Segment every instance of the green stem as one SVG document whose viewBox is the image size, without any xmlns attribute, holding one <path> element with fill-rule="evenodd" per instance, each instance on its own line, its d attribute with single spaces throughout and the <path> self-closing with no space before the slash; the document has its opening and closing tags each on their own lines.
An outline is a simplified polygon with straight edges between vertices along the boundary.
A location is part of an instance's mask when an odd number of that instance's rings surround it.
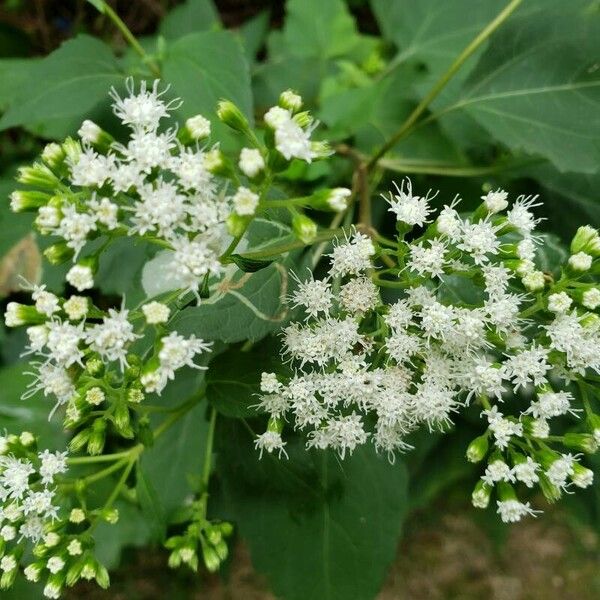
<svg viewBox="0 0 600 600">
<path fill-rule="evenodd" d="M 216 422 L 217 412 L 214 406 L 211 410 L 209 425 L 205 450 L 203 474 L 202 477 L 202 482 L 204 490 L 208 490 L 208 484 L 210 479 L 214 437 Z"/>
<path fill-rule="evenodd" d="M 371 170 L 388 151 L 409 133 L 424 112 L 468 59 L 513 12 L 523 0 L 512 0 L 468 45 L 454 61 L 447 71 L 442 75 L 429 92 L 421 101 L 393 136 L 376 152 L 367 165 L 367 169 Z"/>
<path fill-rule="evenodd" d="M 161 75 L 158 65 L 151 60 L 144 49 L 126 25 L 114 10 L 105 1 L 103 4 L 103 13 L 108 16 L 113 23 L 122 34 L 134 51 L 139 55 L 155 77 L 160 77 Z"/>
</svg>

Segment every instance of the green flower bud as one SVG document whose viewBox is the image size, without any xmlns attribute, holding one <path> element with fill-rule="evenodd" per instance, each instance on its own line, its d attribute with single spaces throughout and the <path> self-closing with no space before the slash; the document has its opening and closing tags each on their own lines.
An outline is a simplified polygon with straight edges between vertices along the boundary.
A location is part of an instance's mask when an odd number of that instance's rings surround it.
<svg viewBox="0 0 600 600">
<path fill-rule="evenodd" d="M 92 433 L 90 429 L 86 428 L 77 433 L 69 442 L 69 450 L 73 453 L 80 451 L 88 442 Z"/>
<path fill-rule="evenodd" d="M 66 155 L 66 160 L 70 163 L 77 163 L 79 159 L 82 152 L 81 144 L 76 140 L 68 136 L 62 144 L 62 148 Z"/>
<path fill-rule="evenodd" d="M 472 500 L 473 507 L 485 509 L 489 504 L 491 493 L 491 488 L 486 484 L 480 480 L 476 485 L 472 493 L 471 501 Z"/>
<path fill-rule="evenodd" d="M 300 127 L 304 129 L 310 126 L 313 122 L 313 118 L 308 111 L 304 111 L 294 115 L 293 119 Z"/>
<path fill-rule="evenodd" d="M 217 110 L 217 115 L 220 120 L 232 129 L 244 133 L 249 132 L 249 125 L 247 119 L 240 110 L 233 102 L 226 100 L 222 100 L 218 103 Z"/>
<path fill-rule="evenodd" d="M 566 447 L 590 454 L 595 453 L 598 449 L 598 442 L 593 435 L 581 433 L 566 433 L 563 437 L 563 442 Z"/>
<path fill-rule="evenodd" d="M 54 191 L 59 184 L 59 180 L 53 172 L 48 167 L 41 163 L 35 163 L 31 166 L 24 166 L 19 168 L 18 171 L 17 181 L 20 183 L 34 186 L 49 190 Z"/>
<path fill-rule="evenodd" d="M 335 188 L 333 189 L 329 189 L 321 190 L 308 198 L 307 203 L 308 205 L 317 210 L 325 211 L 340 212 L 346 209 L 348 205 L 348 201 L 351 195 L 351 190 L 347 188 Z"/>
<path fill-rule="evenodd" d="M 43 323 L 46 319 L 45 315 L 38 312 L 34 306 L 25 305 L 15 302 L 9 302 L 4 316 L 5 318 L 5 323 L 7 327 L 18 327 L 24 325 L 30 325 Z"/>
<path fill-rule="evenodd" d="M 133 432 L 130 425 L 130 418 L 129 407 L 125 401 L 119 401 L 115 406 L 113 418 L 115 426 L 118 432 L 126 438 L 133 437 Z"/>
<path fill-rule="evenodd" d="M 588 225 L 578 227 L 578 229 L 572 240 L 570 249 L 572 254 L 576 254 L 582 252 L 592 255 L 594 257 L 600 256 L 600 235 L 596 229 Z"/>
<path fill-rule="evenodd" d="M 322 141 L 312 141 L 310 145 L 311 145 L 311 152 L 314 159 L 320 159 L 327 158 L 333 154 L 334 152 L 328 142 Z"/>
<path fill-rule="evenodd" d="M 87 118 L 82 124 L 78 131 L 78 134 L 84 143 L 90 144 L 102 151 L 107 151 L 111 146 L 114 141 L 114 138 L 95 123 Z"/>
<path fill-rule="evenodd" d="M 292 219 L 292 229 L 297 238 L 301 240 L 305 244 L 310 244 L 315 240 L 317 233 L 317 224 L 307 216 L 297 212 Z"/>
<path fill-rule="evenodd" d="M 236 213 L 231 213 L 228 218 L 226 222 L 228 231 L 232 237 L 238 237 L 242 235 L 245 231 L 252 218 L 251 216 L 246 216 L 240 215 Z"/>
<path fill-rule="evenodd" d="M 42 160 L 50 169 L 55 170 L 59 169 L 63 164 L 66 157 L 66 154 L 63 148 L 57 143 L 49 143 L 44 148 L 41 155 Z"/>
<path fill-rule="evenodd" d="M 288 89 L 280 94 L 278 104 L 283 108 L 288 110 L 293 113 L 294 113 L 300 110 L 303 104 L 302 97 L 291 89 Z"/>
<path fill-rule="evenodd" d="M 59 265 L 64 263 L 71 259 L 74 255 L 74 250 L 67 246 L 66 242 L 60 242 L 55 244 L 54 244 L 45 249 L 43 253 L 47 260 L 53 265 Z"/>
<path fill-rule="evenodd" d="M 227 545 L 224 540 L 220 540 L 217 544 L 214 545 L 215 550 L 220 560 L 222 561 L 226 560 L 226 559 L 228 555 L 228 549 Z"/>
<path fill-rule="evenodd" d="M 218 525 L 222 532 L 223 536 L 228 537 L 232 534 L 234 529 L 232 524 L 228 522 L 224 521 L 218 524 Z"/>
<path fill-rule="evenodd" d="M 488 451 L 489 445 L 488 438 L 487 434 L 483 434 L 472 441 L 469 445 L 466 452 L 466 456 L 469 461 L 473 463 L 476 463 L 480 461 L 484 458 Z"/>
<path fill-rule="evenodd" d="M 103 589 L 107 589 L 110 585 L 110 578 L 109 574 L 107 570 L 104 566 L 97 562 L 96 567 L 96 572 L 95 579 L 97 584 Z"/>
<path fill-rule="evenodd" d="M 40 207 L 45 205 L 50 201 L 51 197 L 50 195 L 44 192 L 29 190 L 16 190 L 10 194 L 10 207 L 13 212 L 17 213 L 36 210 Z"/>
<path fill-rule="evenodd" d="M 574 472 L 571 478 L 572 482 L 579 488 L 586 488 L 592 485 L 594 478 L 594 474 L 592 470 L 587 468 L 576 462 L 573 465 Z"/>
<path fill-rule="evenodd" d="M 550 482 L 549 478 L 542 472 L 538 474 L 539 478 L 539 485 L 545 498 L 551 503 L 556 502 L 561 496 L 561 490 Z"/>
<path fill-rule="evenodd" d="M 101 454 L 104 447 L 106 436 L 106 422 L 102 419 L 96 419 L 92 426 L 92 431 L 88 441 L 87 448 L 88 454 L 93 455 L 97 455 Z"/>
<path fill-rule="evenodd" d="M 103 508 L 100 513 L 100 517 L 106 522 L 112 525 L 116 524 L 119 520 L 119 513 L 118 509 L 114 508 Z"/>
<path fill-rule="evenodd" d="M 219 556 L 213 547 L 207 544 L 202 540 L 202 551 L 203 555 L 204 563 L 208 571 L 212 573 L 216 572 L 219 568 L 221 562 Z"/>
</svg>

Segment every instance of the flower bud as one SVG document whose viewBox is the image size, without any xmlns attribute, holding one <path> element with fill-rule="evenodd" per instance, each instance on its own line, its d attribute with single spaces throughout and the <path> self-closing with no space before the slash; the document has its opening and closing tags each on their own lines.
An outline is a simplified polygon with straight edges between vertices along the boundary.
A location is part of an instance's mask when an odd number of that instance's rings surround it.
<svg viewBox="0 0 600 600">
<path fill-rule="evenodd" d="M 84 522 L 86 518 L 85 512 L 80 508 L 73 508 L 70 513 L 69 518 L 69 522 L 76 524 L 80 524 Z"/>
<path fill-rule="evenodd" d="M 225 157 L 218 147 L 215 147 L 204 153 L 204 167 L 211 173 L 217 175 L 223 175 L 227 173 L 228 169 L 225 161 Z"/>
<path fill-rule="evenodd" d="M 62 573 L 57 573 L 49 577 L 45 586 L 43 590 L 43 594 L 46 598 L 57 599 L 62 595 L 62 590 L 64 582 L 65 577 Z"/>
<path fill-rule="evenodd" d="M 572 304 L 572 300 L 569 295 L 565 292 L 560 292 L 549 295 L 548 300 L 548 310 L 557 314 L 564 314 L 568 311 Z"/>
<path fill-rule="evenodd" d="M 471 501 L 474 507 L 483 509 L 487 508 L 489 504 L 491 493 L 491 488 L 486 484 L 480 480 L 476 485 L 472 493 Z"/>
<path fill-rule="evenodd" d="M 211 132 L 211 122 L 203 116 L 199 114 L 187 119 L 184 126 L 178 131 L 178 139 L 185 145 L 187 145 L 208 137 Z"/>
<path fill-rule="evenodd" d="M 221 540 L 213 546 L 220 560 L 222 561 L 226 560 L 226 559 L 228 555 L 228 548 L 226 542 L 223 540 Z"/>
<path fill-rule="evenodd" d="M 221 562 L 217 553 L 213 547 L 207 544 L 202 540 L 202 551 L 203 555 L 204 563 L 208 571 L 212 573 L 216 572 L 219 568 Z"/>
<path fill-rule="evenodd" d="M 273 130 L 277 129 L 285 123 L 289 121 L 291 117 L 290 111 L 278 106 L 276 106 L 271 108 L 265 113 L 264 117 L 264 121 L 267 126 Z"/>
<path fill-rule="evenodd" d="M 30 185 L 53 191 L 54 191 L 59 184 L 59 180 L 48 167 L 41 163 L 35 163 L 31 166 L 24 166 L 19 168 L 18 171 L 17 181 L 23 184 Z"/>
<path fill-rule="evenodd" d="M 314 120 L 309 111 L 303 111 L 293 116 L 293 121 L 297 123 L 302 129 L 307 129 L 305 128 L 310 127 Z"/>
<path fill-rule="evenodd" d="M 483 434 L 472 441 L 469 445 L 466 452 L 466 456 L 469 461 L 473 463 L 476 463 L 480 461 L 484 458 L 488 451 L 489 445 L 488 438 L 487 434 Z"/>
<path fill-rule="evenodd" d="M 42 571 L 44 567 L 44 563 L 40 561 L 29 564 L 26 568 L 25 566 L 24 572 L 25 578 L 29 581 L 34 583 L 38 581 L 40 577 Z"/>
<path fill-rule="evenodd" d="M 131 429 L 129 408 L 126 402 L 120 401 L 115 405 L 114 420 L 115 427 L 119 434 L 126 438 L 130 438 L 133 437 L 133 430 Z"/>
<path fill-rule="evenodd" d="M 48 203 L 51 197 L 50 195 L 44 192 L 29 190 L 16 190 L 10 194 L 10 207 L 12 211 L 16 213 L 37 210 L 39 207 L 44 206 Z"/>
<path fill-rule="evenodd" d="M 556 502 L 561 496 L 561 491 L 558 487 L 551 483 L 545 473 L 541 472 L 539 475 L 539 485 L 545 498 L 551 503 Z"/>
<path fill-rule="evenodd" d="M 119 513 L 118 509 L 114 508 L 103 508 L 100 513 L 100 517 L 106 522 L 112 525 L 116 524 L 119 520 Z"/>
<path fill-rule="evenodd" d="M 88 454 L 93 455 L 97 455 L 101 454 L 104 447 L 106 436 L 106 422 L 102 419 L 96 419 L 92 426 L 92 431 L 88 441 L 87 448 Z"/>
<path fill-rule="evenodd" d="M 50 169 L 55 170 L 59 169 L 63 164 L 66 157 L 66 154 L 63 148 L 57 143 L 49 143 L 44 148 L 41 155 L 42 160 Z"/>
<path fill-rule="evenodd" d="M 579 227 L 575 235 L 572 240 L 570 248 L 572 254 L 576 254 L 582 252 L 592 255 L 594 257 L 600 256 L 600 235 L 596 229 L 588 225 Z"/>
<path fill-rule="evenodd" d="M 600 289 L 595 287 L 585 290 L 581 296 L 581 303 L 584 307 L 589 309 L 594 310 L 600 306 Z"/>
<path fill-rule="evenodd" d="M 291 89 L 288 89 L 281 93 L 279 97 L 279 106 L 290 111 L 290 112 L 294 113 L 300 110 L 303 104 L 302 97 Z"/>
<path fill-rule="evenodd" d="M 587 468 L 576 462 L 573 465 L 574 472 L 571 478 L 573 484 L 580 488 L 586 488 L 592 485 L 594 479 L 594 475 L 593 471 Z"/>
<path fill-rule="evenodd" d="M 217 115 L 220 120 L 234 130 L 244 133 L 249 132 L 249 125 L 247 119 L 240 110 L 233 102 L 226 100 L 222 100 L 218 103 L 217 110 Z"/>
<path fill-rule="evenodd" d="M 108 150 L 114 141 L 114 138 L 92 121 L 87 119 L 86 118 L 77 132 L 83 142 L 90 144 L 102 150 Z"/>
<path fill-rule="evenodd" d="M 489 191 L 486 195 L 481 197 L 484 206 L 487 212 L 491 214 L 495 214 L 500 212 L 507 208 L 508 204 L 507 198 L 509 194 L 500 188 L 495 191 Z"/>
<path fill-rule="evenodd" d="M 92 433 L 90 429 L 86 428 L 77 433 L 69 442 L 69 448 L 70 452 L 75 453 L 81 450 L 88 442 Z"/>
<path fill-rule="evenodd" d="M 329 189 L 321 190 L 310 197 L 308 203 L 311 207 L 317 210 L 327 211 L 340 212 L 346 209 L 348 205 L 348 201 L 351 195 L 351 190 L 347 188 L 335 188 Z"/>
<path fill-rule="evenodd" d="M 578 252 L 578 253 L 571 255 L 568 261 L 568 264 L 571 269 L 576 272 L 584 272 L 590 269 L 592 265 L 593 257 L 590 255 L 583 252 Z"/>
<path fill-rule="evenodd" d="M 312 157 L 316 159 L 322 159 L 331 156 L 334 152 L 328 142 L 324 141 L 312 141 L 310 145 Z"/>
<path fill-rule="evenodd" d="M 305 244 L 310 244 L 315 240 L 317 233 L 317 224 L 307 216 L 297 212 L 292 219 L 292 229 L 297 238 L 301 240 Z"/>
<path fill-rule="evenodd" d="M 69 163 L 74 164 L 78 162 L 82 152 L 81 144 L 76 140 L 68 136 L 62 144 L 62 148 L 66 155 L 66 159 Z"/>
<path fill-rule="evenodd" d="M 528 273 L 522 277 L 522 282 L 524 286 L 528 291 L 533 292 L 540 291 L 544 289 L 545 285 L 545 280 L 544 273 L 538 270 L 535 270 Z"/>
<path fill-rule="evenodd" d="M 237 237 L 242 236 L 251 220 L 251 217 L 245 216 L 241 216 L 236 213 L 231 213 L 228 218 L 226 222 L 228 231 L 232 237 Z"/>
<path fill-rule="evenodd" d="M 16 327 L 26 325 L 39 324 L 45 322 L 46 318 L 43 314 L 39 313 L 34 306 L 25 305 L 15 302 L 9 302 L 4 316 L 5 320 L 5 325 L 8 327 Z"/>
<path fill-rule="evenodd" d="M 563 437 L 563 442 L 566 447 L 590 454 L 595 453 L 598 449 L 598 443 L 594 436 L 590 434 L 578 433 L 574 433 L 568 432 Z"/>
<path fill-rule="evenodd" d="M 68 283 L 80 292 L 93 288 L 94 284 L 94 278 L 93 280 L 94 271 L 93 267 L 83 261 L 78 264 L 76 264 L 67 272 L 66 279 Z"/>
</svg>

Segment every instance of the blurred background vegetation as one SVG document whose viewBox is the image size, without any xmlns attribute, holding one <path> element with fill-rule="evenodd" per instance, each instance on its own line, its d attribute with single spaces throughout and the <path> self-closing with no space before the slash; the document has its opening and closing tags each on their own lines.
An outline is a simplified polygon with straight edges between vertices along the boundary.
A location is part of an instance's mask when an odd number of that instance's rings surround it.
<svg viewBox="0 0 600 600">
<path fill-rule="evenodd" d="M 338 0 L 296 1 L 287 20 L 285 2 L 252 0 L 123 0 L 109 2 L 146 49 L 160 54 L 164 42 L 198 31 L 231 29 L 240 40 L 251 69 L 254 110 L 259 116 L 287 86 L 298 89 L 326 126 L 326 136 L 337 142 L 349 142 L 367 154 L 393 132 L 434 80 L 462 48 L 505 3 L 493 0 L 469 1 Z M 462 458 L 470 437 L 468 414 L 459 435 L 423 438 L 416 446 L 421 450 L 407 457 L 410 480 L 410 505 L 403 536 L 380 599 L 547 599 L 590 600 L 600 598 L 599 542 L 599 486 L 548 510 L 544 517 L 509 529 L 490 517 L 476 514 L 466 503 L 478 472 Z M 383 184 L 405 172 L 418 179 L 418 186 L 439 188 L 446 199 L 459 192 L 475 202 L 486 185 L 542 194 L 548 219 L 544 226 L 557 253 L 579 223 L 600 224 L 599 190 L 600 110 L 584 93 L 578 98 L 526 98 L 531 105 L 515 111 L 521 120 L 488 122 L 492 109 L 477 115 L 462 112 L 440 125 L 427 126 L 396 150 L 380 177 Z M 151 547 L 132 516 L 129 526 L 103 532 L 103 552 L 116 571 L 109 592 L 81 586 L 68 593 L 70 598 L 159 599 L 272 599 L 266 581 L 254 572 L 243 539 L 239 539 L 232 559 L 221 577 L 170 572 L 161 548 Z M 106 41 L 126 65 L 130 49 L 111 21 L 84 0 L 4 0 L 0 5 L 0 111 L 13 116 L 19 91 L 32 86 L 30 66 L 82 32 Z M 1 302 L 19 298 L 18 277 L 37 281 L 43 272 L 40 250 L 26 217 L 9 213 L 8 200 L 16 167 L 34 158 L 47 140 L 67 135 L 84 116 L 73 109 L 69 115 L 26 124 L 15 117 L 0 133 L 0 289 Z M 534 80 L 543 61 L 555 61 L 555 72 L 573 70 L 589 80 L 600 67 L 600 39 L 552 12 L 559 3 L 547 0 L 548 14 L 521 29 L 533 50 L 524 67 Z M 24 344 L 23 333 L 0 330 L 0 427 L 12 430 L 49 428 L 45 412 L 17 400 L 26 381 L 17 363 Z M 469 73 L 475 85 L 483 85 L 477 73 L 495 69 L 505 51 L 518 58 L 519 45 L 499 37 L 476 66 L 473 60 L 441 97 L 452 100 Z M 347 161 L 338 160 L 324 173 L 318 164 L 297 174 L 297 185 L 322 178 L 339 184 L 349 177 Z M 123 293 L 128 275 L 106 275 L 104 293 Z M 6 598 L 39 598 L 39 593 L 18 589 Z M 536 129 L 534 116 L 539 112 L 553 115 Z M 589 18 L 599 19 L 598 3 L 588 2 Z M 57 272 L 44 271 L 43 278 L 51 285 L 59 280 Z M 545 14 L 545 0 L 537 0 L 531 4 Z M 571 37 L 569 45 L 557 46 L 551 42 Z M 582 63 L 568 63 L 580 56 Z"/>
</svg>

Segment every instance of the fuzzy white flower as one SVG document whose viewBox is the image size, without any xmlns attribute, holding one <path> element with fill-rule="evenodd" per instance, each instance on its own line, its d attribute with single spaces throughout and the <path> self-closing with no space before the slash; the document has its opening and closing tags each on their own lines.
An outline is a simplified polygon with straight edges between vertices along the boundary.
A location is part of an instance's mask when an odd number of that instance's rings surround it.
<svg viewBox="0 0 600 600">
<path fill-rule="evenodd" d="M 148 324 L 160 324 L 165 323 L 168 321 L 170 314 L 170 310 L 168 306 L 159 302 L 153 301 L 142 306 L 142 311 Z"/>
<path fill-rule="evenodd" d="M 240 169 L 247 177 L 252 178 L 256 177 L 265 167 L 265 163 L 263 157 L 258 149 L 242 148 L 240 155 L 238 164 Z"/>
<path fill-rule="evenodd" d="M 92 269 L 88 266 L 76 264 L 68 272 L 66 276 L 67 282 L 81 292 L 82 291 L 93 288 L 94 284 Z"/>
<path fill-rule="evenodd" d="M 407 178 L 401 181 L 401 188 L 394 184 L 396 188 L 396 194 L 391 193 L 390 198 L 386 198 L 390 205 L 389 211 L 396 214 L 397 220 L 405 223 L 411 226 L 423 226 L 428 222 L 427 218 L 433 211 L 429 205 L 429 195 L 422 197 L 413 195 L 412 190 L 412 182 Z"/>
<path fill-rule="evenodd" d="M 253 216 L 259 203 L 259 196 L 244 186 L 240 186 L 232 198 L 234 209 L 237 214 L 241 216 Z"/>
</svg>

